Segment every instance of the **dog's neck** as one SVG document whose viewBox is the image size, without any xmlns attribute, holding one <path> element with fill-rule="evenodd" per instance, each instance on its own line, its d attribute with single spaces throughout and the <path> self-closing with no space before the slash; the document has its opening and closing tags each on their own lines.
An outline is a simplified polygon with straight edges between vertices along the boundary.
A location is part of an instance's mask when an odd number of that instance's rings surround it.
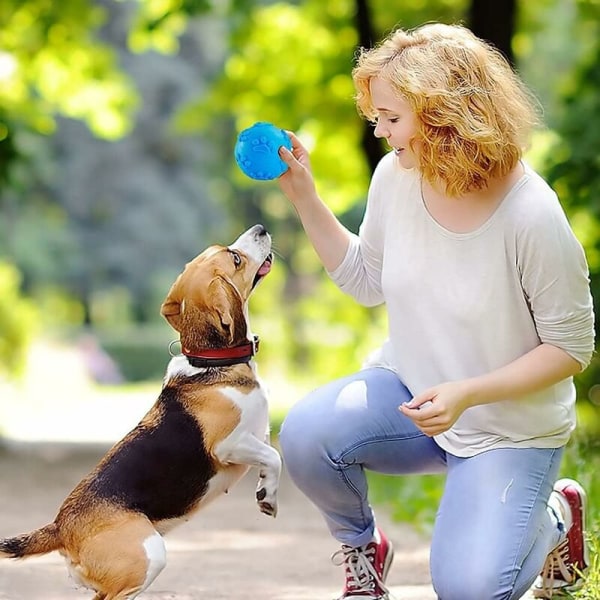
<svg viewBox="0 0 600 600">
<path fill-rule="evenodd" d="M 248 363 L 257 352 L 259 345 L 259 340 L 258 336 L 254 335 L 251 341 L 247 340 L 243 343 L 229 347 L 196 349 L 192 350 L 188 348 L 182 343 L 182 353 L 187 359 L 191 366 L 201 368 L 231 366 L 237 364 Z"/>
</svg>

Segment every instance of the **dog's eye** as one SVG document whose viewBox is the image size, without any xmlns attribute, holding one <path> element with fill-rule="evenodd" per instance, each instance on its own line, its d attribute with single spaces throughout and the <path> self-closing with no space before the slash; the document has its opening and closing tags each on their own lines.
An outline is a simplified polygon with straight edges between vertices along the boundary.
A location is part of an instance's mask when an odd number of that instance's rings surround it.
<svg viewBox="0 0 600 600">
<path fill-rule="evenodd" d="M 231 252 L 232 259 L 236 268 L 240 266 L 242 264 L 242 260 L 240 255 L 236 252 Z"/>
</svg>

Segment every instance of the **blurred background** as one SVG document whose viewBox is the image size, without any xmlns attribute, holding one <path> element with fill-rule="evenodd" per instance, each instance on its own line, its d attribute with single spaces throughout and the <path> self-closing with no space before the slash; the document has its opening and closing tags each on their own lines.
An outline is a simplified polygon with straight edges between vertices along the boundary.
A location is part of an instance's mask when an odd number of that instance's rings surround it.
<svg viewBox="0 0 600 600">
<path fill-rule="evenodd" d="M 158 314 L 161 302 L 182 265 L 211 243 L 228 243 L 253 223 L 264 223 L 272 233 L 279 259 L 251 302 L 253 328 L 261 337 L 260 370 L 272 389 L 275 424 L 307 388 L 354 370 L 385 335 L 386 323 L 382 310 L 363 309 L 335 289 L 324 274 L 289 205 L 274 182 L 254 182 L 243 175 L 232 158 L 237 132 L 259 120 L 296 131 L 312 152 L 312 164 L 321 194 L 346 225 L 356 231 L 361 220 L 369 176 L 385 149 L 355 111 L 350 73 L 358 46 L 371 46 L 396 26 L 413 27 L 428 21 L 461 22 L 502 50 L 537 95 L 545 113 L 545 126 L 537 131 L 527 158 L 553 184 L 588 255 L 595 298 L 600 298 L 600 7 L 598 0 L 303 0 L 285 2 L 242 0 L 3 0 L 0 5 L 0 434 L 5 440 L 70 439 L 74 440 L 115 439 L 135 423 L 156 396 L 174 334 Z M 564 469 L 589 480 L 600 463 L 600 363 L 597 359 L 578 379 L 580 428 Z M 406 496 L 438 494 L 421 480 Z M 385 483 L 380 496 L 400 494 Z"/>
</svg>

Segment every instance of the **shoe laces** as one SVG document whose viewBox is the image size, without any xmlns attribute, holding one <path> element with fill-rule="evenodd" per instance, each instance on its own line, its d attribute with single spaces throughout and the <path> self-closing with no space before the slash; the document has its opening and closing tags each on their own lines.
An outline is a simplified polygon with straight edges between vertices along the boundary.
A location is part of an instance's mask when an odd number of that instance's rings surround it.
<svg viewBox="0 0 600 600">
<path fill-rule="evenodd" d="M 334 553 L 331 558 L 334 565 L 338 566 L 345 565 L 346 577 L 346 591 L 351 593 L 352 596 L 342 596 L 352 598 L 354 594 L 359 595 L 370 595 L 378 600 L 385 600 L 389 598 L 389 591 L 384 584 L 374 564 L 377 549 L 375 544 L 369 544 L 366 546 L 355 548 L 349 546 L 343 545 L 341 549 Z M 379 591 L 381 595 L 375 596 Z"/>
<path fill-rule="evenodd" d="M 560 544 L 548 555 L 541 574 L 542 580 L 542 589 L 547 595 L 546 597 L 551 598 L 554 590 L 555 592 L 554 584 L 556 580 L 562 581 L 568 583 L 573 583 L 577 576 L 570 558 L 568 539 Z"/>
</svg>

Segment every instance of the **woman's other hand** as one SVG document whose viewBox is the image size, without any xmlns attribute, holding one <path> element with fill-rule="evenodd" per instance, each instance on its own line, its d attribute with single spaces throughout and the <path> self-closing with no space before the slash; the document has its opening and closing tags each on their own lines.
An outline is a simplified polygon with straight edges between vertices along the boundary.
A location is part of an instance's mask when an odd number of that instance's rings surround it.
<svg viewBox="0 0 600 600">
<path fill-rule="evenodd" d="M 422 432 L 431 437 L 443 433 L 451 428 L 461 415 L 470 405 L 470 394 L 469 387 L 466 381 L 455 381 L 441 384 L 428 389 L 417 395 L 410 401 L 399 406 L 399 410 L 405 415 L 412 419 L 415 424 Z"/>
</svg>

